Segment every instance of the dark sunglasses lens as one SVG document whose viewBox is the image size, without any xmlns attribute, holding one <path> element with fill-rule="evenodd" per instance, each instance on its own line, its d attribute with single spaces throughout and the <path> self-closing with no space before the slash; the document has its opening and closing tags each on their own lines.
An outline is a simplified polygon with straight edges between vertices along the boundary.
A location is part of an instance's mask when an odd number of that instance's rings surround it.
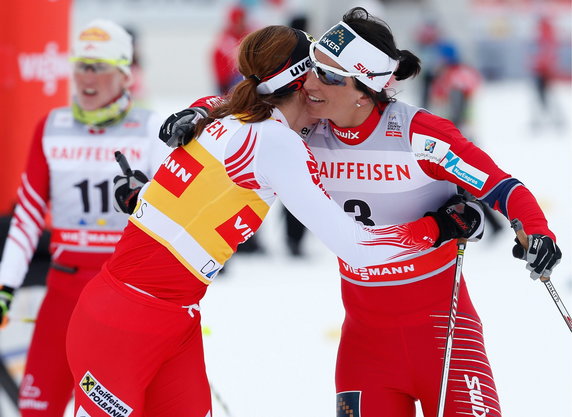
<svg viewBox="0 0 572 417">
<path fill-rule="evenodd" d="M 338 74 L 336 74 L 328 70 L 324 70 L 324 69 L 318 67 L 317 69 L 319 78 L 322 82 L 328 85 L 345 85 L 344 77 Z"/>
</svg>

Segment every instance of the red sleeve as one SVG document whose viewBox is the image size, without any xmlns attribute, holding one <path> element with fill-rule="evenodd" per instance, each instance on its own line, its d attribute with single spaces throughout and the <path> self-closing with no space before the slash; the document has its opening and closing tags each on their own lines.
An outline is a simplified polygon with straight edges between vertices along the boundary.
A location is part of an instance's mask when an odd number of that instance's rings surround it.
<svg viewBox="0 0 572 417">
<path fill-rule="evenodd" d="M 496 210 L 501 212 L 506 218 L 511 220 L 517 218 L 522 222 L 524 230 L 527 234 L 544 234 L 555 240 L 554 234 L 549 230 L 547 221 L 533 194 L 519 181 L 500 169 L 492 159 L 482 150 L 465 138 L 452 122 L 429 113 L 418 112 L 412 120 L 410 139 L 415 150 L 414 140 L 421 140 L 435 143 L 437 158 L 426 158 L 418 159 L 418 164 L 427 175 L 437 180 L 445 180 L 456 184 L 483 201 Z"/>
<path fill-rule="evenodd" d="M 515 187 L 509 196 L 507 206 L 508 218 L 513 219 L 517 218 L 522 222 L 524 230 L 526 234 L 540 234 L 547 235 L 556 242 L 556 238 L 554 234 L 548 227 L 548 223 L 537 201 L 531 192 L 524 186 Z"/>
<path fill-rule="evenodd" d="M 434 159 L 419 159 L 418 164 L 426 174 L 432 178 L 451 182 L 463 188 L 478 198 L 482 197 L 503 180 L 511 176 L 501 170 L 492 159 L 482 150 L 466 139 L 454 124 L 448 120 L 426 112 L 417 112 L 412 121 L 410 131 L 410 139 L 412 143 L 416 135 L 421 135 L 424 141 L 434 141 L 441 145 L 435 149 L 446 149 L 438 157 L 438 162 Z"/>
<path fill-rule="evenodd" d="M 207 96 L 199 99 L 192 103 L 189 107 L 202 107 L 209 111 L 223 102 L 223 98 L 219 96 Z"/>
</svg>

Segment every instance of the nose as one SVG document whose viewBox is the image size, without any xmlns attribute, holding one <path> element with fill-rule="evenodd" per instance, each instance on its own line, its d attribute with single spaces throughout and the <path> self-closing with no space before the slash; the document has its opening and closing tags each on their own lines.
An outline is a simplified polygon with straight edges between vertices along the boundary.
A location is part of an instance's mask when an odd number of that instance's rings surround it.
<svg viewBox="0 0 572 417">
<path fill-rule="evenodd" d="M 315 88 L 316 84 L 316 81 L 318 81 L 317 77 L 313 70 L 309 70 L 307 74 L 306 79 L 304 83 L 304 88 L 308 89 L 311 88 Z"/>
</svg>

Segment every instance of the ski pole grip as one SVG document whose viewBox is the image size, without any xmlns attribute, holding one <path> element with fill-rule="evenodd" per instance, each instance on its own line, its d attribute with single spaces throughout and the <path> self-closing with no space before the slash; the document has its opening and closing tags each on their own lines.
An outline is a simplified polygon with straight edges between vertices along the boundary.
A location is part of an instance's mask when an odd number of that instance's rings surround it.
<svg viewBox="0 0 572 417">
<path fill-rule="evenodd" d="M 525 250 L 528 250 L 528 239 L 526 234 L 523 229 L 522 224 L 519 220 L 515 218 L 511 222 L 511 226 L 515 232 L 518 240 Z"/>
<path fill-rule="evenodd" d="M 133 175 L 133 171 L 132 171 L 126 158 L 120 151 L 115 151 L 115 158 L 119 165 L 124 175 L 129 176 Z"/>
<path fill-rule="evenodd" d="M 523 229 L 522 223 L 516 218 L 511 221 L 511 226 L 515 232 L 518 240 L 521 245 L 523 246 L 526 251 L 528 251 L 528 238 L 526 234 Z M 541 276 L 540 279 L 542 282 L 546 282 L 550 280 L 550 278 L 549 277 Z"/>
</svg>

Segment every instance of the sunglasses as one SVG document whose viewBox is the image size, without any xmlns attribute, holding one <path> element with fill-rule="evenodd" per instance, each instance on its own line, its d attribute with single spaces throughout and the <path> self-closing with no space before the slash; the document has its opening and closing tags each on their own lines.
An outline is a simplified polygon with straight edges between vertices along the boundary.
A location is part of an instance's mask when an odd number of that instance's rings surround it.
<svg viewBox="0 0 572 417">
<path fill-rule="evenodd" d="M 380 73 L 354 73 L 345 71 L 322 63 L 317 60 L 314 51 L 317 43 L 312 43 L 309 48 L 310 64 L 311 69 L 319 80 L 324 84 L 328 85 L 345 86 L 346 84 L 345 78 L 354 78 L 366 76 L 367 77 L 371 77 L 388 75 L 392 73 L 392 71 L 388 71 Z"/>
<path fill-rule="evenodd" d="M 74 62 L 74 71 L 77 73 L 87 73 L 88 71 L 92 71 L 96 74 L 100 74 L 109 73 L 113 71 L 116 67 L 116 66 L 106 62 L 96 61 L 78 61 L 80 60 Z"/>
</svg>

